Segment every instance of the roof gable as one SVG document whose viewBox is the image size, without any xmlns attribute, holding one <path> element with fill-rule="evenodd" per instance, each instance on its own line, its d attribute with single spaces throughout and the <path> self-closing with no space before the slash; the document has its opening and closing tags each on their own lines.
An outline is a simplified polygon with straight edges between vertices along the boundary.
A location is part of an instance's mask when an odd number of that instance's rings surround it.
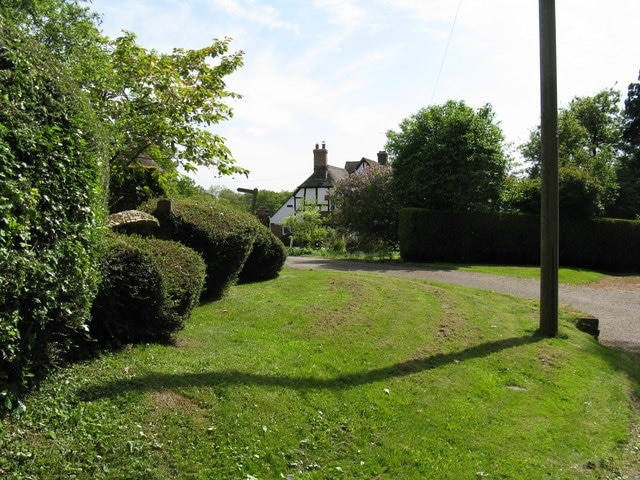
<svg viewBox="0 0 640 480">
<path fill-rule="evenodd" d="M 360 165 L 360 161 L 347 161 L 345 164 L 345 170 L 350 174 L 354 173 L 359 165 Z"/>
</svg>

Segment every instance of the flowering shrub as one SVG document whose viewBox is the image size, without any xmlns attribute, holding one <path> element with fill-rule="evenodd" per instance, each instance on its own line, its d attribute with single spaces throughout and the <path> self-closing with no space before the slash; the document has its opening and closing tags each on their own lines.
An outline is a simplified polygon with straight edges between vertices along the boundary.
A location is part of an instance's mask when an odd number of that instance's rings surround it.
<svg viewBox="0 0 640 480">
<path fill-rule="evenodd" d="M 331 195 L 331 199 L 335 207 L 333 218 L 334 224 L 341 229 L 356 236 L 360 247 L 395 247 L 397 243 L 398 211 L 392 186 L 392 171 L 390 166 L 382 165 L 374 165 L 337 182 Z"/>
</svg>

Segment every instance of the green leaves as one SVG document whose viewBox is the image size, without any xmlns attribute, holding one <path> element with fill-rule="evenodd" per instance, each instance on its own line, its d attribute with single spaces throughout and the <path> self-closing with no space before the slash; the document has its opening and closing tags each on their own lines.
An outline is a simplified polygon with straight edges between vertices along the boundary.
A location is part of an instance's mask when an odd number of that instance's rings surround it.
<svg viewBox="0 0 640 480">
<path fill-rule="evenodd" d="M 622 132 L 622 119 L 619 107 L 620 96 L 618 92 L 612 89 L 605 89 L 592 96 L 573 98 L 568 105 L 560 110 L 558 117 L 558 146 L 560 179 L 560 211 L 567 216 L 590 217 L 603 215 L 616 198 L 618 187 L 615 168 L 618 160 L 620 143 Z M 540 175 L 540 135 L 538 129 L 531 133 L 529 141 L 520 147 L 520 151 L 530 164 L 529 175 L 532 179 Z"/>
<path fill-rule="evenodd" d="M 224 78 L 242 65 L 242 52 L 228 53 L 230 39 L 216 40 L 209 46 L 193 50 L 175 49 L 168 55 L 138 46 L 134 33 L 126 33 L 121 37 L 106 43 L 109 54 L 108 80 L 92 92 L 94 99 L 106 99 L 101 105 L 103 117 L 111 127 L 112 149 L 110 156 L 112 175 L 112 199 L 130 198 L 123 186 L 127 186 L 135 173 L 128 169 L 141 155 L 149 156 L 163 168 L 156 173 L 161 176 L 175 175 L 178 166 L 193 172 L 199 166 L 217 169 L 221 176 L 248 172 L 236 164 L 222 137 L 212 132 L 209 128 L 232 117 L 232 108 L 225 103 L 228 99 L 238 99 L 239 95 L 226 90 Z M 134 206 L 159 193 L 150 182 L 151 191 L 148 197 L 133 199 Z M 139 178 L 136 184 L 145 188 Z"/>
<path fill-rule="evenodd" d="M 616 170 L 619 186 L 619 196 L 612 210 L 616 215 L 624 218 L 635 219 L 640 218 L 640 82 L 629 84 L 623 115 L 624 122 L 622 147 L 623 153 L 620 157 Z"/>
<path fill-rule="evenodd" d="M 100 166 L 94 153 L 90 111 L 86 107 L 86 96 L 65 74 L 63 67 L 42 46 L 7 22 L 0 22 L 0 43 L 4 48 L 4 57 L 10 60 L 11 68 L 1 71 L 0 96 L 0 283 L 0 342 L 2 349 L 0 360 L 0 395 L 30 382 L 32 378 L 60 360 L 68 350 L 73 336 L 87 318 L 96 280 L 93 258 L 94 222 Z"/>
<path fill-rule="evenodd" d="M 392 182 L 392 171 L 389 166 L 381 165 L 373 165 L 337 182 L 331 194 L 331 200 L 335 207 L 332 219 L 334 223 L 351 234 L 355 234 L 358 238 L 359 247 L 363 250 L 393 248 L 397 245 L 398 213 Z"/>
<path fill-rule="evenodd" d="M 190 169 L 200 166 L 215 167 L 222 174 L 247 172 L 236 165 L 222 137 L 209 130 L 214 125 L 231 117 L 232 109 L 226 102 L 240 96 L 226 90 L 224 78 L 242 65 L 242 52 L 229 53 L 229 39 L 218 40 L 199 50 L 179 50 L 163 54 L 140 47 L 130 32 L 113 41 L 103 37 L 97 27 L 98 17 L 75 0 L 7 0 L 0 3 L 0 288 L 0 340 L 3 354 L 0 361 L 0 396 L 8 383 L 22 384 L 61 359 L 87 318 L 96 283 L 95 256 L 96 218 L 101 218 L 100 193 L 106 186 L 106 167 L 111 171 L 112 198 L 126 197 L 136 205 L 150 197 L 166 193 L 178 174 L 178 165 Z M 141 156 L 156 163 L 150 169 L 139 162 Z"/>
<path fill-rule="evenodd" d="M 190 172 L 200 166 L 217 169 L 221 176 L 248 172 L 236 164 L 222 137 L 212 132 L 212 127 L 232 117 L 232 109 L 228 102 L 241 96 L 226 89 L 225 77 L 243 65 L 243 52 L 229 52 L 231 39 L 216 40 L 200 49 L 174 49 L 170 54 L 148 50 L 137 44 L 135 33 L 125 32 L 120 38 L 108 39 L 99 34 L 99 16 L 74 0 L 41 0 L 27 5 L 23 0 L 8 0 L 0 6 L 0 13 L 33 36 L 62 66 L 67 75 L 90 95 L 90 108 L 96 116 L 90 127 L 100 132 L 94 144 L 96 151 L 111 164 L 112 186 L 111 202 L 115 209 L 120 198 L 134 206 L 161 192 L 157 185 L 169 185 L 178 174 L 178 166 Z M 14 92 L 12 99 L 23 110 L 39 111 L 46 116 L 52 111 L 64 117 L 66 110 L 58 108 L 54 97 L 32 101 Z M 142 156 L 150 158 L 161 166 L 153 176 L 126 168 Z M 6 68 L 16 62 L 15 55 L 21 51 L 0 44 L 0 77 L 6 76 Z M 30 62 L 30 55 L 24 55 L 19 61 Z M 19 69 L 9 75 L 23 75 Z M 67 99 L 60 97 L 58 101 L 65 103 Z"/>
<path fill-rule="evenodd" d="M 394 186 L 401 205 L 446 210 L 492 210 L 497 205 L 502 184 L 506 176 L 508 161 L 503 148 L 503 135 L 499 126 L 495 123 L 492 109 L 490 105 L 474 110 L 461 101 L 449 101 L 444 104 L 425 108 L 400 123 L 400 131 L 387 131 L 388 141 L 386 147 L 393 159 Z"/>
<path fill-rule="evenodd" d="M 316 247 L 320 246 L 328 235 L 328 229 L 317 205 L 313 203 L 305 203 L 300 210 L 292 216 L 286 217 L 283 221 L 283 226 L 291 230 L 291 235 L 296 245 Z"/>
</svg>

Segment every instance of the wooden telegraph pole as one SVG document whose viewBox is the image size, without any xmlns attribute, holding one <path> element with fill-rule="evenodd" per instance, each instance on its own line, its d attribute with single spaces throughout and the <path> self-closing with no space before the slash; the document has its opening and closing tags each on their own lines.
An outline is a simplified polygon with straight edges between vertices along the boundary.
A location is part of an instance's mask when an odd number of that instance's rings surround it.
<svg viewBox="0 0 640 480">
<path fill-rule="evenodd" d="M 558 331 L 558 283 L 559 249 L 558 168 L 557 111 L 556 31 L 555 20 L 555 0 L 539 0 L 540 62 L 541 108 L 541 172 L 542 176 L 541 205 L 541 278 L 540 303 L 540 333 L 546 336 L 555 336 Z"/>
</svg>

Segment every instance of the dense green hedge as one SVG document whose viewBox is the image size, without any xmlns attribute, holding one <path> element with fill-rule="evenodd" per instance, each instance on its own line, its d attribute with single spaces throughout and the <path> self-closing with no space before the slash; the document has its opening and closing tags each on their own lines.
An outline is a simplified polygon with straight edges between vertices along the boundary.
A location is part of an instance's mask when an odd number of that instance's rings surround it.
<svg viewBox="0 0 640 480">
<path fill-rule="evenodd" d="M 538 265 L 540 261 L 540 217 L 532 215 L 497 213 L 449 212 L 408 208 L 401 210 L 399 233 L 401 258 L 406 261 L 433 262 L 520 264 L 525 265 Z M 640 271 L 640 222 L 615 219 L 596 219 L 592 220 L 560 218 L 560 246 L 559 255 L 561 265 L 610 271 Z"/>
<path fill-rule="evenodd" d="M 604 218 L 589 220 L 563 218 L 560 224 L 560 260 L 561 264 L 607 271 L 630 272 L 640 272 L 640 221 Z"/>
<path fill-rule="evenodd" d="M 195 199 L 172 200 L 172 210 L 168 212 L 156 209 L 157 200 L 147 204 L 140 208 L 156 216 L 161 224 L 157 234 L 161 238 L 175 240 L 195 250 L 201 254 L 207 266 L 207 275 L 202 300 L 213 300 L 221 298 L 229 287 L 235 283 L 251 251 L 259 225 L 256 218 L 249 214 L 221 204 L 215 200 Z"/>
<path fill-rule="evenodd" d="M 204 262 L 198 253 L 176 242 L 114 234 L 106 237 L 100 263 L 101 280 L 98 294 L 93 304 L 90 334 L 102 345 L 118 345 L 146 340 L 162 340 L 183 327 L 191 312 L 197 305 L 204 284 L 205 270 Z"/>
<path fill-rule="evenodd" d="M 251 252 L 242 270 L 239 275 L 239 281 L 246 283 L 250 282 L 267 280 L 276 278 L 283 266 L 286 259 L 286 249 L 281 240 L 266 227 L 260 224 L 253 244 Z"/>
<path fill-rule="evenodd" d="M 29 37 L 14 28 L 0 16 L 0 405 L 9 406 L 10 389 L 26 384 L 27 380 L 58 361 L 71 346 L 71 339 L 87 320 L 97 281 L 94 248 L 97 229 L 94 220 L 101 177 L 96 146 L 100 144 L 91 133 L 96 125 L 80 91 L 68 80 L 60 67 Z"/>
</svg>

